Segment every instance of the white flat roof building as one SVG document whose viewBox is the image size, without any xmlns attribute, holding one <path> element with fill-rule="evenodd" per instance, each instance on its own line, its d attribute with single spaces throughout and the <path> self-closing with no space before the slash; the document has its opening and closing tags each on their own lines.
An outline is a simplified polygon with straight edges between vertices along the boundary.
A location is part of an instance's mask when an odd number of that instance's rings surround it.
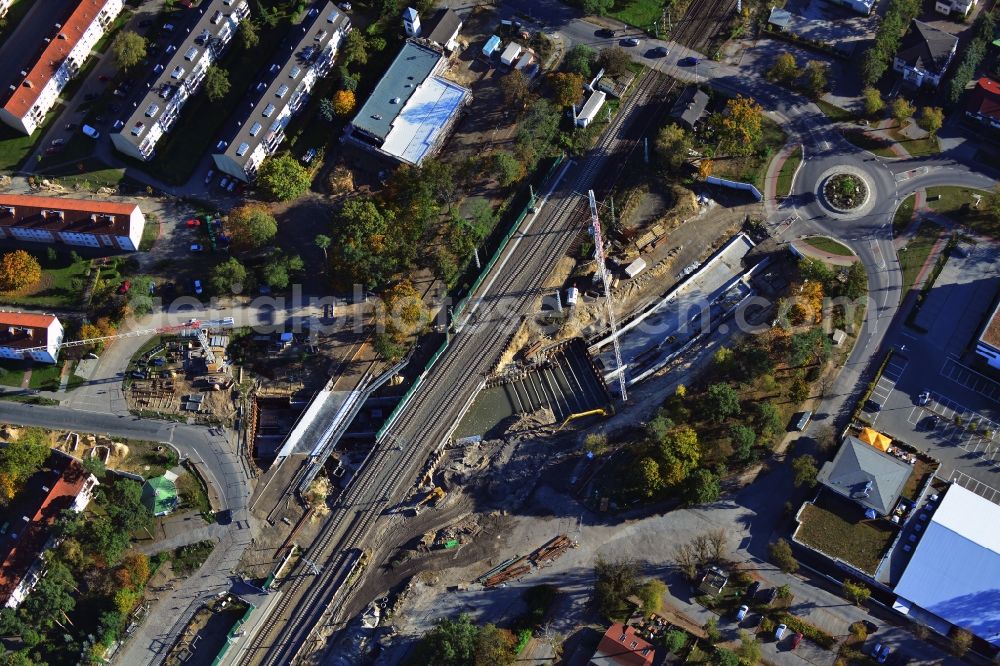
<svg viewBox="0 0 1000 666">
<path fill-rule="evenodd" d="M 587 100 L 576 118 L 576 122 L 577 126 L 585 128 L 591 124 L 603 106 L 606 100 L 606 93 L 602 91 L 594 91 Z"/>
<path fill-rule="evenodd" d="M 502 54 L 500 59 L 502 64 L 510 66 L 514 63 L 521 53 L 523 49 L 520 45 L 512 41 L 505 49 Z"/>
</svg>

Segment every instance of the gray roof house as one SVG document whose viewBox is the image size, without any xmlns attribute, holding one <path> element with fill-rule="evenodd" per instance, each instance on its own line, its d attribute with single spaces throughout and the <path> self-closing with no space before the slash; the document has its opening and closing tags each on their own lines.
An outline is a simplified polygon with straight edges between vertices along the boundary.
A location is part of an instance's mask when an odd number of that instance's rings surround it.
<svg viewBox="0 0 1000 666">
<path fill-rule="evenodd" d="M 171 128 L 187 100 L 197 93 L 207 70 L 221 55 L 237 31 L 240 22 L 249 16 L 249 6 L 246 0 L 211 0 L 190 11 L 199 13 L 194 26 L 178 29 L 181 40 L 164 48 L 165 58 L 153 67 L 151 79 L 144 83 L 146 92 L 140 100 L 132 102 L 130 113 L 115 123 L 115 131 L 111 135 L 112 144 L 121 153 L 146 162 L 153 157 L 156 144 Z"/>
<path fill-rule="evenodd" d="M 425 27 L 426 31 L 424 37 L 428 42 L 441 48 L 448 52 L 454 51 L 458 46 L 457 38 L 463 24 L 458 14 L 448 7 L 438 11 Z"/>
<path fill-rule="evenodd" d="M 690 130 L 697 124 L 705 114 L 709 99 L 707 94 L 695 86 L 688 86 L 681 93 L 671 109 L 670 117 L 678 123 Z"/>
<path fill-rule="evenodd" d="M 852 436 L 847 436 L 833 459 L 823 465 L 817 476 L 817 481 L 830 490 L 884 516 L 892 511 L 906 483 L 913 471 L 910 465 Z"/>
<path fill-rule="evenodd" d="M 339 47 L 351 28 L 350 19 L 336 8 L 331 0 L 323 5 L 310 9 L 302 22 L 291 29 L 288 40 L 278 50 L 277 56 L 251 90 L 213 150 L 213 160 L 220 171 L 246 182 L 251 182 L 264 159 L 276 151 L 284 139 L 284 131 L 290 120 L 306 102 L 314 85 L 329 72 Z"/>
<path fill-rule="evenodd" d="M 926 85 L 934 87 L 939 85 L 957 50 L 958 38 L 951 34 L 933 27 L 920 21 L 913 20 L 909 30 L 903 37 L 894 59 L 893 69 L 903 75 L 903 79 L 919 87 Z"/>
</svg>

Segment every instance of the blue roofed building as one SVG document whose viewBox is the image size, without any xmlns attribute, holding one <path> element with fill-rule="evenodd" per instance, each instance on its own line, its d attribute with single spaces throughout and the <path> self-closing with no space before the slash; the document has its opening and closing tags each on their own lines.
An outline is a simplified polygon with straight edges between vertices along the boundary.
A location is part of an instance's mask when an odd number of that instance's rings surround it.
<svg viewBox="0 0 1000 666">
<path fill-rule="evenodd" d="M 1000 506 L 956 484 L 952 484 L 940 499 L 894 591 L 897 596 L 894 609 L 945 635 L 953 626 L 962 628 L 995 646 L 1000 647 L 1000 529 Z"/>
<path fill-rule="evenodd" d="M 471 91 L 440 76 L 448 61 L 441 51 L 412 41 L 408 41 L 345 131 L 345 140 L 407 164 L 420 165 L 424 158 L 438 150 L 459 115 L 463 106 L 471 100 Z"/>
</svg>

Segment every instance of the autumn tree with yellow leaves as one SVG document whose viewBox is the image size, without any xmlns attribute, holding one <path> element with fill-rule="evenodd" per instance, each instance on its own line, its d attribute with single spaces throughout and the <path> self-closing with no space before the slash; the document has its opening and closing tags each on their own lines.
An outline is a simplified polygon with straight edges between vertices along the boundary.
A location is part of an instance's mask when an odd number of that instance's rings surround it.
<svg viewBox="0 0 1000 666">
<path fill-rule="evenodd" d="M 708 122 L 718 141 L 718 154 L 748 156 L 754 152 L 762 136 L 763 111 L 761 106 L 751 98 L 740 96 L 728 100 L 724 113 L 714 113 Z"/>
<path fill-rule="evenodd" d="M 0 291 L 17 291 L 37 285 L 41 279 L 41 266 L 36 258 L 24 250 L 16 250 L 4 254 L 0 262 Z"/>
</svg>

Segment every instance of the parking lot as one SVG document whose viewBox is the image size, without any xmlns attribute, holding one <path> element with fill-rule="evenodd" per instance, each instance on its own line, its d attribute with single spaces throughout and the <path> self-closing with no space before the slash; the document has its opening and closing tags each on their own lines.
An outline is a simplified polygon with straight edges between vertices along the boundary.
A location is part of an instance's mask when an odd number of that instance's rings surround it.
<svg viewBox="0 0 1000 666">
<path fill-rule="evenodd" d="M 1000 248 L 994 243 L 983 241 L 965 251 L 952 255 L 915 320 L 926 332 L 901 325 L 891 333 L 896 351 L 875 386 L 864 412 L 875 428 L 940 460 L 939 477 L 958 483 L 990 500 L 1000 503 L 1000 377 L 980 363 L 972 351 L 974 340 L 990 311 L 1000 285 Z"/>
</svg>

